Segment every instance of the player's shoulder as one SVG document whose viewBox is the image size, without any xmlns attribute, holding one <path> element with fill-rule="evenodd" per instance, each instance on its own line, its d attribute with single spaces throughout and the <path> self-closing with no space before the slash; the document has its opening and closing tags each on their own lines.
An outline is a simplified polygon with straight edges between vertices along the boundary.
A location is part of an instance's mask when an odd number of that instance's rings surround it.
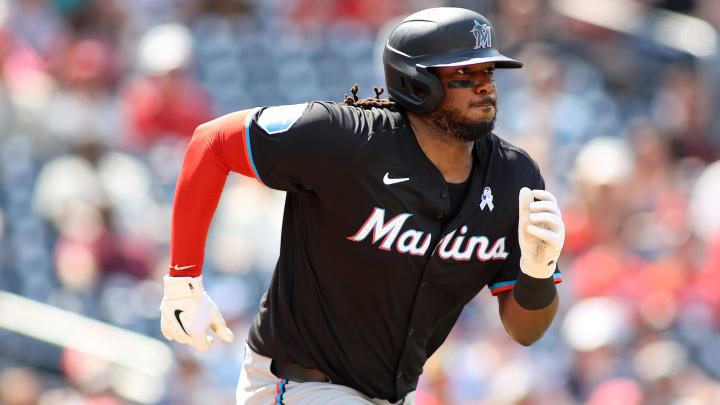
<svg viewBox="0 0 720 405">
<path fill-rule="evenodd" d="M 497 134 L 493 133 L 491 135 L 492 142 L 499 151 L 501 157 L 513 166 L 516 170 L 520 170 L 522 171 L 527 170 L 534 173 L 539 173 L 539 167 L 536 161 L 531 157 L 529 153 L 520 147 L 511 143 Z"/>
<path fill-rule="evenodd" d="M 370 134 L 384 132 L 408 126 L 407 122 L 400 112 L 396 109 L 372 107 L 368 109 L 342 103 L 330 102 L 315 102 L 318 106 L 326 109 L 332 119 L 338 120 L 342 127 L 351 126 L 355 128 L 365 128 Z"/>
<path fill-rule="evenodd" d="M 401 114 L 395 110 L 380 108 L 365 109 L 330 101 L 313 101 L 300 104 L 266 107 L 259 109 L 255 117 L 255 122 L 269 134 L 287 131 L 291 129 L 307 128 L 315 131 L 324 129 L 335 132 L 350 132 L 371 135 L 408 125 Z"/>
</svg>

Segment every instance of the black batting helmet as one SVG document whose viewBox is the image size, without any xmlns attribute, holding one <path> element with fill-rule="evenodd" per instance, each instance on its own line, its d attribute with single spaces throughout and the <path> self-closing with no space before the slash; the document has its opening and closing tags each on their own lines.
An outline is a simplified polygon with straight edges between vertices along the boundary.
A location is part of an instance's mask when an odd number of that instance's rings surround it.
<svg viewBox="0 0 720 405">
<path fill-rule="evenodd" d="M 464 8 L 442 7 L 423 10 L 407 17 L 392 31 L 384 48 L 383 56 L 386 84 L 389 95 L 401 105 L 411 111 L 422 113 L 431 111 L 444 97 L 443 87 L 437 77 L 427 70 L 432 67 L 462 66 L 481 63 L 495 62 L 495 68 L 520 68 L 523 64 L 503 55 L 495 48 L 497 40 L 494 30 L 488 20 L 480 14 Z M 418 86 L 423 89 L 423 96 L 419 97 L 412 89 Z"/>
</svg>

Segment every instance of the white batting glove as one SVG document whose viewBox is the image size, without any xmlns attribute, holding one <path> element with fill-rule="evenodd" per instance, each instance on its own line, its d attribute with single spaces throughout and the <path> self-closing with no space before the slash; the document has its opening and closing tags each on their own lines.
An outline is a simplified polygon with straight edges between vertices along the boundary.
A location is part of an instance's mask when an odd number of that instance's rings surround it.
<svg viewBox="0 0 720 405">
<path fill-rule="evenodd" d="M 167 274 L 164 278 L 164 296 L 160 306 L 161 316 L 161 327 L 163 335 L 169 340 L 175 340 L 181 343 L 190 344 L 200 351 L 208 350 L 214 339 L 207 332 L 208 326 L 223 340 L 229 343 L 233 341 L 233 334 L 227 326 L 216 305 L 202 287 L 202 277 L 172 277 Z"/>
<path fill-rule="evenodd" d="M 535 278 L 548 278 L 554 274 L 559 256 L 564 243 L 565 231 L 557 201 L 553 194 L 545 190 L 531 190 L 524 186 L 519 192 L 519 207 L 518 238 L 521 251 L 520 268 L 526 274 Z M 536 197 L 539 201 L 534 201 Z"/>
</svg>

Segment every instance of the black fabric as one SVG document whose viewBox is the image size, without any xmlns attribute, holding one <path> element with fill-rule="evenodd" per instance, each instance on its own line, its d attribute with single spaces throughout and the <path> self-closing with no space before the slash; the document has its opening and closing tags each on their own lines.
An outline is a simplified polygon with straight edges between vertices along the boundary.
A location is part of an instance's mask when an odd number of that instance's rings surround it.
<svg viewBox="0 0 720 405">
<path fill-rule="evenodd" d="M 254 166 L 263 184 L 287 191 L 279 257 L 270 285 L 248 335 L 248 345 L 262 355 L 325 373 L 335 383 L 347 385 L 370 397 L 396 401 L 415 389 L 425 362 L 446 338 L 465 304 L 491 281 L 515 281 L 519 268 L 519 251 L 517 247 L 518 194 L 521 187 L 539 188 L 541 178 L 536 164 L 526 153 L 494 135 L 476 143 L 473 152 L 480 166 L 472 172 L 468 190 L 456 215 L 452 215 L 444 178 L 421 149 L 404 114 L 386 109 L 364 110 L 350 106 L 317 102 L 309 104 L 300 119 L 284 132 L 269 134 L 256 123 L 261 109 L 250 122 L 248 140 Z M 494 208 L 481 205 L 483 189 L 493 190 Z M 443 227 L 443 220 L 448 217 L 452 219 Z"/>
<path fill-rule="evenodd" d="M 556 287 L 553 275 L 547 278 L 536 278 L 528 275 L 520 271 L 518 275 L 516 284 L 513 290 L 513 295 L 518 304 L 524 308 L 530 310 L 536 310 L 544 308 L 552 303 L 556 294 Z"/>
<path fill-rule="evenodd" d="M 458 212 L 466 195 L 470 185 L 470 178 L 464 182 L 460 183 L 447 183 L 449 193 L 450 203 L 450 213 L 452 217 Z"/>
<path fill-rule="evenodd" d="M 469 189 L 470 183 L 470 177 L 465 182 L 459 183 L 447 183 L 448 193 L 448 197 L 450 201 L 450 209 L 449 214 L 446 219 L 442 221 L 442 226 L 444 230 L 451 220 L 451 219 L 455 217 L 459 211 L 467 193 Z"/>
<path fill-rule="evenodd" d="M 470 185 L 470 181 L 474 175 L 484 178 L 488 159 L 492 143 L 488 137 L 476 142 L 475 148 L 477 149 L 473 155 L 473 165 L 470 177 L 465 181 L 461 183 L 452 183 L 446 182 L 450 204 L 450 212 L 442 222 L 442 228 L 444 229 L 458 213 L 467 194 Z M 473 174 L 472 171 L 478 171 L 477 174 Z"/>
</svg>

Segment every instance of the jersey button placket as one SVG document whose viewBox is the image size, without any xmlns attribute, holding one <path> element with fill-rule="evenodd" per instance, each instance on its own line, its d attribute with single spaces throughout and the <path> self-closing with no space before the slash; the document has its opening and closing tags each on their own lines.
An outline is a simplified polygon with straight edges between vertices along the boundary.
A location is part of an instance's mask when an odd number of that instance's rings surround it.
<svg viewBox="0 0 720 405">
<path fill-rule="evenodd" d="M 448 191 L 444 189 L 443 189 L 440 194 L 440 195 L 442 199 L 446 199 L 448 196 Z"/>
<path fill-rule="evenodd" d="M 444 212 L 440 211 L 439 210 L 436 214 L 436 218 L 438 219 L 442 219 L 444 216 L 445 215 Z"/>
</svg>

